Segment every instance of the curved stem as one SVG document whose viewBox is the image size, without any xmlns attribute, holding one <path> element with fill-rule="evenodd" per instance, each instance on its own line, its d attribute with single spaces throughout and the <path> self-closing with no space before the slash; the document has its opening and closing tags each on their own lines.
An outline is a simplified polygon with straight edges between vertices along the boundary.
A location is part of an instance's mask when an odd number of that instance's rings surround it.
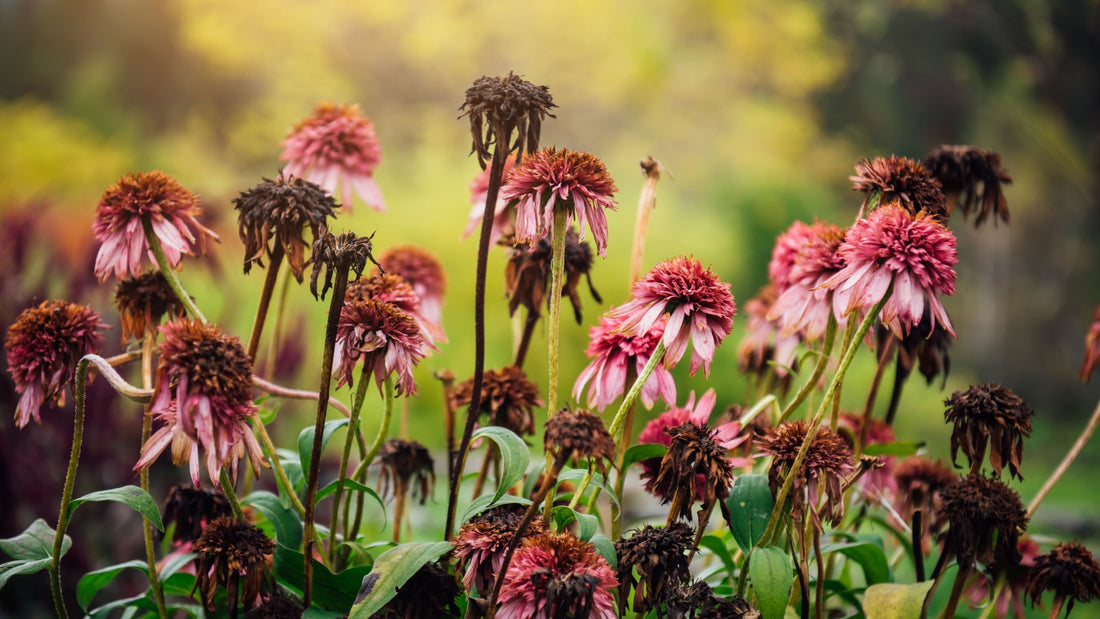
<svg viewBox="0 0 1100 619">
<path fill-rule="evenodd" d="M 633 403 L 625 414 L 622 437 L 618 442 L 619 449 L 617 463 L 617 472 L 613 490 L 620 501 L 624 490 L 627 469 L 625 461 L 627 451 L 629 450 L 633 432 L 635 406 Z M 612 500 L 611 505 L 611 539 L 616 540 L 620 538 L 621 532 L 622 506 Z M 636 371 L 635 366 L 628 366 L 626 380 L 632 384 L 637 379 L 634 375 Z M 596 493 L 594 493 L 593 500 L 590 504 L 590 513 L 594 508 Z"/>
<path fill-rule="evenodd" d="M 345 436 L 345 441 L 341 457 L 338 480 L 332 504 L 332 512 L 330 520 L 330 562 L 335 563 L 337 556 L 337 544 L 335 543 L 340 503 L 343 494 L 342 490 L 347 478 L 347 471 L 352 445 L 357 434 L 360 415 L 365 396 L 366 389 L 370 382 L 368 369 L 365 365 L 361 371 L 359 384 L 354 395 L 351 413 Z"/>
<path fill-rule="evenodd" d="M 569 505 L 569 509 L 575 509 L 584 493 L 590 484 L 595 471 L 595 463 L 590 459 L 587 470 L 581 481 L 575 491 Z"/>
<path fill-rule="evenodd" d="M 386 438 L 392 417 L 394 398 L 394 379 L 392 374 L 386 378 L 384 385 L 385 401 L 382 418 L 378 433 L 363 460 L 357 467 L 354 476 L 357 476 L 368 468 L 379 452 Z"/>
<path fill-rule="evenodd" d="M 257 311 L 250 334 L 247 351 L 250 358 L 254 364 L 273 293 L 284 257 L 284 251 L 281 243 L 275 242 L 270 257 L 270 263 L 267 270 L 258 305 Z M 272 349 L 269 354 L 274 355 L 276 350 Z"/>
<path fill-rule="evenodd" d="M 317 391 L 312 391 L 288 389 L 264 379 L 254 374 L 252 378 L 254 386 L 272 395 L 287 399 L 297 399 L 319 401 L 319 395 Z M 350 409 L 335 397 L 328 397 L 328 405 L 338 411 L 346 417 L 350 417 L 351 413 Z"/>
<path fill-rule="evenodd" d="M 663 360 L 666 350 L 663 340 L 659 340 L 649 360 L 626 394 L 608 430 L 613 439 L 624 429 L 628 409 L 634 405 L 643 387 L 648 380 L 659 363 Z"/>
<path fill-rule="evenodd" d="M 835 341 L 837 322 L 835 316 L 830 312 L 823 344 L 817 364 L 809 380 L 803 384 L 796 396 L 786 405 L 777 421 L 777 425 L 785 421 L 794 410 L 803 403 L 808 396 L 816 387 L 822 376 L 828 364 Z"/>
<path fill-rule="evenodd" d="M 1026 516 L 1030 519 L 1042 501 L 1080 453 L 1083 449 L 1100 423 L 1100 403 L 1098 403 L 1086 425 L 1072 447 L 1066 454 L 1061 462 L 1028 505 Z"/>
<path fill-rule="evenodd" d="M 276 449 L 264 425 L 257 415 L 252 420 L 263 448 L 268 454 L 274 471 L 280 483 L 285 490 L 285 495 L 300 518 L 304 517 L 305 509 L 294 489 L 277 454 Z"/>
<path fill-rule="evenodd" d="M 208 322 L 181 284 L 174 270 L 168 262 L 160 242 L 153 229 L 151 219 L 147 216 L 143 216 L 142 221 L 144 233 L 150 250 L 158 266 L 165 277 L 170 287 L 184 306 L 188 314 L 203 323 Z"/>
<path fill-rule="evenodd" d="M 880 351 L 878 362 L 866 402 L 859 433 L 858 449 L 861 453 L 866 444 L 867 438 L 879 387 L 889 361 L 899 343 L 899 339 L 890 333 Z"/>
<path fill-rule="evenodd" d="M 232 512 L 235 518 L 243 522 L 245 521 L 244 515 L 234 489 L 233 481 L 229 476 L 227 469 L 223 466 L 220 470 L 219 478 L 219 482 L 229 504 Z"/>
<path fill-rule="evenodd" d="M 956 617 L 956 610 L 967 581 L 973 568 L 971 567 L 960 567 L 956 575 L 947 604 L 941 616 L 945 619 Z"/>
<path fill-rule="evenodd" d="M 150 586 L 159 617 L 166 618 L 167 614 L 163 591 L 158 575 L 154 542 L 151 523 L 149 519 L 143 516 L 142 523 L 144 542 Z M 147 328 L 144 335 L 142 353 L 142 384 L 145 389 L 152 389 L 153 379 L 153 355 L 156 337 L 156 330 Z M 151 434 L 152 421 L 151 408 L 151 403 L 145 405 L 142 426 L 141 445 L 145 445 Z M 139 481 L 141 489 L 147 493 L 149 492 L 149 480 L 148 467 L 143 467 L 139 474 Z"/>
</svg>

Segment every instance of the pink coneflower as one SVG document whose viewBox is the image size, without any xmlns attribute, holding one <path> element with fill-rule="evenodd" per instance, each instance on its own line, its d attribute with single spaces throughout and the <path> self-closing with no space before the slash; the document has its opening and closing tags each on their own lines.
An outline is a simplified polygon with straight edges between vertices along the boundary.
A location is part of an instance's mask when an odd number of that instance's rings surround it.
<svg viewBox="0 0 1100 619">
<path fill-rule="evenodd" d="M 759 379 L 771 372 L 780 379 L 780 389 L 785 390 L 789 385 L 790 370 L 796 365 L 796 351 L 801 339 L 798 335 L 781 335 L 779 323 L 767 317 L 778 296 L 775 283 L 767 283 L 755 296 L 745 303 L 744 310 L 747 316 L 746 333 L 738 347 L 738 363 L 742 372 L 755 374 Z"/>
<path fill-rule="evenodd" d="M 464 569 L 462 580 L 466 590 L 472 592 L 475 587 L 483 594 L 489 593 L 503 565 L 503 560 L 509 543 L 523 519 L 526 508 L 513 504 L 505 504 L 490 509 L 472 518 L 462 526 L 453 541 L 455 548 L 454 552 L 460 570 Z M 524 529 L 523 540 L 546 531 L 541 517 L 537 517 Z"/>
<path fill-rule="evenodd" d="M 611 568 L 591 543 L 580 541 L 570 533 L 545 533 L 527 539 L 513 557 L 499 596 L 501 604 L 497 616 L 501 619 L 525 619 L 536 617 L 591 619 L 612 619 L 616 618 L 614 598 L 610 590 L 619 584 Z"/>
<path fill-rule="evenodd" d="M 44 402 L 51 401 L 62 407 L 65 402 L 65 388 L 74 377 L 77 365 L 83 356 L 96 351 L 97 343 L 103 339 L 99 332 L 107 327 L 94 310 L 86 306 L 57 300 L 43 302 L 36 307 L 24 310 L 8 329 L 5 345 L 8 369 L 15 384 L 16 392 L 21 394 L 15 413 L 16 426 L 21 429 L 32 419 L 41 424 L 39 411 Z"/>
<path fill-rule="evenodd" d="M 424 356 L 425 343 L 415 319 L 392 304 L 375 299 L 354 300 L 343 307 L 337 329 L 336 347 L 333 363 L 340 378 L 337 387 L 353 384 L 355 365 L 361 357 L 365 366 L 374 376 L 379 388 L 390 374 L 396 373 L 396 389 L 398 395 L 416 395 L 417 391 L 413 375 L 413 368 Z"/>
<path fill-rule="evenodd" d="M 729 285 L 720 281 L 715 274 L 693 258 L 680 256 L 656 265 L 642 279 L 633 285 L 631 300 L 606 314 L 609 318 L 622 319 L 619 328 L 628 333 L 647 333 L 667 311 L 669 315 L 663 338 L 666 349 L 665 366 L 672 367 L 681 359 L 690 340 L 693 344 L 690 374 L 694 375 L 701 366 L 707 376 L 716 348 L 731 331 L 736 307 Z"/>
<path fill-rule="evenodd" d="M 612 198 L 617 189 L 603 162 L 590 153 L 565 149 L 548 148 L 537 151 L 526 157 L 507 178 L 501 190 L 501 198 L 516 205 L 517 211 L 515 230 L 516 242 L 532 244 L 550 233 L 553 225 L 553 211 L 557 208 L 568 209 L 567 228 L 576 216 L 581 240 L 584 240 L 586 224 L 592 230 L 599 256 L 606 257 L 607 225 L 604 209 L 615 210 L 617 202 Z"/>
<path fill-rule="evenodd" d="M 926 310 L 926 298 L 934 330 L 936 322 L 954 336 L 953 328 L 938 295 L 954 293 L 956 276 L 953 266 L 957 261 L 955 236 L 926 212 L 912 215 L 898 205 L 880 207 L 850 228 L 839 250 L 839 255 L 847 261 L 847 266 L 818 286 L 834 289 L 834 305 L 848 314 L 854 311 L 865 312 L 882 300 L 892 282 L 893 292 L 882 308 L 879 318 L 899 339 L 911 328 L 919 324 Z"/>
<path fill-rule="evenodd" d="M 377 273 L 367 278 L 360 278 L 348 284 L 345 296 L 347 304 L 354 300 L 376 299 L 385 303 L 389 303 L 412 317 L 416 322 L 426 343 L 430 348 L 435 349 L 434 340 L 446 341 L 445 334 L 440 326 L 423 315 L 421 298 L 401 276 L 392 273 Z"/>
<path fill-rule="evenodd" d="M 369 206 L 377 211 L 384 212 L 386 208 L 382 193 L 373 177 L 373 172 L 382 160 L 381 150 L 373 124 L 361 111 L 358 105 L 320 103 L 315 109 L 312 115 L 295 126 L 283 143 L 282 160 L 288 162 L 283 173 L 303 178 L 319 185 L 332 195 L 336 194 L 337 185 L 341 186 L 340 203 L 350 211 L 354 192 Z"/>
<path fill-rule="evenodd" d="M 143 219 L 149 219 L 169 264 L 178 268 L 183 254 L 193 255 L 193 246 L 197 239 L 201 251 L 205 249 L 206 236 L 218 241 L 218 235 L 203 226 L 194 218 L 202 213 L 198 198 L 171 176 L 160 170 L 146 173 L 129 173 L 105 191 L 98 205 L 92 227 L 97 240 L 102 243 L 95 262 L 94 273 L 103 282 L 113 273 L 117 279 L 140 276 L 142 272 L 141 257 L 149 251 L 143 228 Z"/>
<path fill-rule="evenodd" d="M 200 470 L 199 447 L 204 453 L 207 472 L 213 483 L 217 485 L 221 468 L 229 466 L 235 475 L 238 459 L 246 452 L 257 475 L 265 458 L 247 422 L 258 411 L 252 400 L 252 365 L 238 338 L 225 335 L 217 326 L 187 319 L 177 319 L 159 327 L 163 339 L 159 347 L 158 381 L 150 413 L 166 423 L 145 442 L 135 470 L 146 468 L 171 444 L 174 463 L 179 464 L 188 459 L 193 484 L 199 485 Z"/>
<path fill-rule="evenodd" d="M 480 230 L 487 198 L 491 168 L 484 168 L 470 184 L 471 198 L 471 207 L 468 223 L 462 234 L 462 238 L 466 238 L 476 231 Z M 510 236 L 514 233 L 514 227 L 513 220 L 514 210 L 509 208 L 509 201 L 499 194 L 494 209 L 494 215 L 490 235 L 490 245 L 496 245 L 502 238 Z M 515 167 L 515 161 L 509 157 L 505 162 L 503 170 L 503 178 L 507 178 Z"/>
<path fill-rule="evenodd" d="M 1084 381 L 1088 381 L 1096 367 L 1100 362 L 1100 306 L 1098 306 L 1093 315 L 1093 322 L 1089 329 L 1085 339 L 1085 358 L 1083 362 L 1080 374 L 1080 380 Z"/>
<path fill-rule="evenodd" d="M 818 286 L 845 267 L 845 260 L 837 254 L 844 239 L 844 231 L 835 225 L 817 222 L 807 228 L 807 233 L 803 243 L 792 257 L 789 269 L 785 272 L 786 285 L 767 314 L 768 320 L 777 320 L 782 326 L 781 337 L 789 337 L 801 333 L 807 341 L 813 341 L 822 337 L 827 327 L 830 315 L 833 311 L 833 291 Z"/>
<path fill-rule="evenodd" d="M 589 386 L 587 403 L 589 407 L 603 410 L 624 394 L 629 385 L 627 383 L 628 369 L 633 368 L 635 376 L 639 376 L 648 362 L 663 334 L 666 319 L 662 317 L 651 329 L 640 335 L 632 335 L 621 331 L 622 318 L 600 317 L 600 324 L 590 328 L 590 342 L 584 353 L 593 361 L 577 377 L 572 396 L 579 401 L 586 386 Z M 667 368 L 659 365 L 643 386 L 640 397 L 647 410 L 653 406 L 659 396 L 670 406 L 676 406 L 676 387 L 673 377 Z"/>
<path fill-rule="evenodd" d="M 778 292 L 782 292 L 789 285 L 791 269 L 798 254 L 806 244 L 810 243 L 815 234 L 810 226 L 800 221 L 795 221 L 789 228 L 777 237 L 768 266 L 769 279 L 775 284 Z"/>
<path fill-rule="evenodd" d="M 869 205 L 873 209 L 892 205 L 899 206 L 914 215 L 924 211 L 941 223 L 946 224 L 951 215 L 941 184 L 920 163 L 908 158 L 892 156 L 861 160 L 855 165 L 856 174 L 848 178 L 853 182 L 853 190 L 865 192 L 865 197 L 860 210 L 860 217 L 867 215 Z"/>
<path fill-rule="evenodd" d="M 818 427 L 814 432 L 808 452 L 799 469 L 793 470 L 797 455 L 811 428 L 810 424 L 802 420 L 786 422 L 767 431 L 759 440 L 761 454 L 774 456 L 769 471 L 769 484 L 775 494 L 788 475 L 796 476 L 791 492 L 792 512 L 795 518 L 800 520 L 804 518 L 808 509 L 815 527 L 821 529 L 821 517 L 835 524 L 841 520 L 844 512 L 843 483 L 853 471 L 852 451 L 845 440 L 825 427 Z M 817 508 L 822 494 L 826 496 L 821 513 Z"/>
<path fill-rule="evenodd" d="M 409 245 L 402 245 L 389 248 L 380 253 L 378 260 L 382 271 L 400 276 L 416 293 L 420 299 L 420 311 L 423 316 L 436 325 L 442 325 L 442 304 L 447 285 L 446 275 L 437 257 L 426 249 Z M 446 341 L 445 337 L 439 339 Z"/>
</svg>

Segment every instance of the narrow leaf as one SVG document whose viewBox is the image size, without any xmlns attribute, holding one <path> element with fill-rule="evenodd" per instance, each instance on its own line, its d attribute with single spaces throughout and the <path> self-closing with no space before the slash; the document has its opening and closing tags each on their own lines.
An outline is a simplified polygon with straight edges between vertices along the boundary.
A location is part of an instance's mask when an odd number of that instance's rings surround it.
<svg viewBox="0 0 1100 619">
<path fill-rule="evenodd" d="M 749 563 L 749 574 L 758 605 L 764 619 L 783 619 L 790 589 L 794 580 L 793 567 L 787 554 L 777 547 L 769 546 L 762 548 L 758 548 L 753 551 Z"/>
<path fill-rule="evenodd" d="M 474 439 L 483 437 L 488 438 L 496 444 L 500 454 L 501 472 L 500 482 L 493 497 L 494 501 L 498 499 L 509 489 L 520 482 L 523 478 L 530 460 L 530 454 L 528 446 L 517 434 L 505 428 L 496 426 L 488 426 L 477 429 L 472 435 Z"/>
<path fill-rule="evenodd" d="M 926 444 L 922 441 L 920 442 L 899 442 L 870 444 L 865 447 L 863 453 L 870 456 L 898 456 L 903 457 L 915 455 L 919 449 Z"/>
<path fill-rule="evenodd" d="M 726 501 L 731 517 L 731 527 L 734 538 L 741 550 L 746 553 L 758 543 L 766 530 L 774 505 L 774 500 L 765 474 L 750 474 L 737 477 Z"/>
<path fill-rule="evenodd" d="M 735 568 L 735 564 L 732 555 L 726 545 L 721 539 L 714 535 L 704 535 L 700 540 L 699 546 L 704 548 L 715 554 L 722 562 L 729 574 L 733 575 Z"/>
<path fill-rule="evenodd" d="M 378 504 L 381 508 L 383 513 L 383 521 L 387 518 L 385 504 L 381 498 L 374 490 L 355 480 L 345 478 L 344 482 L 345 490 L 354 490 L 363 492 L 372 497 Z M 334 480 L 317 491 L 317 502 L 326 497 L 334 493 L 340 480 Z"/>
<path fill-rule="evenodd" d="M 602 474 L 594 471 L 589 483 L 589 487 L 596 487 L 600 489 L 609 496 L 613 503 L 619 506 L 619 500 Z M 568 469 L 564 471 L 559 475 L 557 483 L 559 486 L 562 482 L 569 481 L 581 481 L 587 473 L 587 469 Z"/>
<path fill-rule="evenodd" d="M 87 611 L 91 601 L 97 592 L 115 579 L 118 574 L 127 569 L 136 569 L 148 575 L 148 566 L 145 561 L 133 560 L 127 562 L 110 566 L 90 572 L 81 577 L 77 587 L 77 601 L 82 610 Z"/>
<path fill-rule="evenodd" d="M 438 559 L 453 548 L 450 542 L 415 542 L 400 545 L 385 552 L 376 559 L 371 572 L 363 580 L 354 604 L 349 615 L 349 619 L 367 619 L 383 608 L 396 594 L 397 588 L 401 586 L 424 565 Z"/>
<path fill-rule="evenodd" d="M 617 555 L 614 548 L 614 543 L 605 535 L 601 533 L 596 533 L 589 541 L 594 545 L 597 551 L 608 563 L 612 570 L 617 569 Z"/>
<path fill-rule="evenodd" d="M 9 579 L 13 576 L 21 574 L 32 574 L 49 568 L 52 562 L 50 558 L 31 560 L 22 559 L 0 564 L 0 590 L 4 587 Z"/>
<path fill-rule="evenodd" d="M 315 428 L 311 425 L 300 432 L 298 439 L 298 448 L 299 462 L 303 471 L 309 470 L 308 469 L 311 458 L 315 433 Z M 345 418 L 325 422 L 322 432 L 322 438 L 321 449 L 323 451 L 332 434 L 338 429 L 348 424 L 349 420 Z"/>
<path fill-rule="evenodd" d="M 68 509 L 69 515 L 80 505 L 86 502 L 94 502 L 111 501 L 125 504 L 141 514 L 146 518 L 159 530 L 163 531 L 164 527 L 159 510 L 156 503 L 146 491 L 136 486 L 128 485 L 122 487 L 92 492 L 69 502 Z"/>
</svg>

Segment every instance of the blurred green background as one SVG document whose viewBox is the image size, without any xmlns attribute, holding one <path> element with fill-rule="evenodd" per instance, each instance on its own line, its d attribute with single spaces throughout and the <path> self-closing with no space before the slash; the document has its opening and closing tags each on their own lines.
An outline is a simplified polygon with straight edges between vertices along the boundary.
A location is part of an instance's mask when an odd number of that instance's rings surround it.
<svg viewBox="0 0 1100 619">
<path fill-rule="evenodd" d="M 742 306 L 766 280 L 766 264 L 775 236 L 796 219 L 849 223 L 861 203 L 847 179 L 859 158 L 893 154 L 918 158 L 941 143 L 972 144 L 999 152 L 1014 181 L 1006 190 L 1013 223 L 976 229 L 959 219 L 952 224 L 959 241 L 958 294 L 945 301 L 959 335 L 946 388 L 910 380 L 897 426 L 900 439 L 928 441 L 930 454 L 947 456 L 942 398 L 975 382 L 999 381 L 1019 393 L 1038 413 L 1025 458 L 1024 502 L 1058 462 L 1100 396 L 1100 380 L 1084 385 L 1076 380 L 1090 314 L 1100 301 L 1100 211 L 1098 207 L 1100 6 L 1093 0 L 974 2 L 637 1 L 479 2 L 432 0 L 417 2 L 184 0 L 0 0 L 0 215 L 5 216 L 2 326 L 33 301 L 52 296 L 78 297 L 112 318 L 111 285 L 94 286 L 90 222 L 102 191 L 129 170 L 163 169 L 203 198 L 207 223 L 223 237 L 206 261 L 187 261 L 182 278 L 205 312 L 232 332 L 247 337 L 263 272 L 244 275 L 231 198 L 279 170 L 280 140 L 320 101 L 358 103 L 376 125 L 385 158 L 375 174 L 391 210 L 380 215 L 359 204 L 333 226 L 375 236 L 376 249 L 411 242 L 436 252 L 450 277 L 443 322 L 451 340 L 418 369 L 422 397 L 410 403 L 415 436 L 435 448 L 442 446 L 440 387 L 430 373 L 448 367 L 462 380 L 472 373 L 472 296 L 476 242 L 459 238 L 469 209 L 469 183 L 479 170 L 458 107 L 475 77 L 515 72 L 552 90 L 558 116 L 544 123 L 541 143 L 591 151 L 603 158 L 619 187 L 620 212 L 611 215 L 608 258 L 597 262 L 591 276 L 606 303 L 601 306 L 583 292 L 585 325 L 563 322 L 562 392 L 586 363 L 587 329 L 608 306 L 625 302 L 630 239 L 642 176 L 637 161 L 651 154 L 665 166 L 646 249 L 646 266 L 678 254 L 692 254 L 720 274 Z M 21 496 L 29 457 L 47 495 L 59 488 L 70 421 L 45 413 L 52 431 L 31 426 L 17 436 L 5 410 L 0 429 L 21 450 L 0 454 L 6 497 Z M 1100 459 L 1094 442 L 1039 511 L 1032 529 L 1062 537 L 1100 538 L 1093 473 Z M 325 311 L 304 286 L 291 285 L 288 328 L 303 336 L 304 360 L 287 384 L 313 389 Z M 707 380 L 679 369 L 681 402 L 690 389 L 716 388 L 720 405 L 745 402 L 751 386 L 737 371 L 735 350 L 745 322 L 739 317 Z M 489 262 L 488 368 L 508 363 L 512 344 L 503 292 L 504 254 L 496 248 Z M 54 517 L 52 500 L 19 500 L 0 522 L 0 537 L 15 535 L 36 515 Z M 308 421 L 310 406 L 284 405 L 274 431 L 286 442 Z M 864 354 L 844 394 L 852 408 L 862 403 L 874 361 Z M 526 370 L 545 384 L 545 328 L 540 326 Z M 104 415 L 133 419 L 139 409 L 121 402 Z M 137 457 L 136 438 L 117 448 L 122 459 Z M 118 330 L 108 334 L 107 353 L 118 350 Z"/>
</svg>

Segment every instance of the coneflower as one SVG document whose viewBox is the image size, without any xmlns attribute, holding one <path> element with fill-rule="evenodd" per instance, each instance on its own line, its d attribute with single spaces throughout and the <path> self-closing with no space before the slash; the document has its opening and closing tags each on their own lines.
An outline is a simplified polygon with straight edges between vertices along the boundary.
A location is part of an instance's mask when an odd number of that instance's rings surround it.
<svg viewBox="0 0 1100 619">
<path fill-rule="evenodd" d="M 964 215 L 968 217 L 973 210 L 976 214 L 975 227 L 979 226 L 990 216 L 1009 224 L 1009 213 L 1006 200 L 1003 194 L 1002 185 L 1011 183 L 1012 179 L 1002 166 L 1001 156 L 995 152 L 964 145 L 943 145 L 925 155 L 923 165 L 941 184 L 946 195 L 948 213 L 957 205 L 961 205 Z"/>
<path fill-rule="evenodd" d="M 500 594 L 500 606 L 497 616 L 501 619 L 526 619 L 534 617 L 546 617 L 550 619 L 612 619 L 616 618 L 614 598 L 610 590 L 618 585 L 615 575 L 605 560 L 591 543 L 580 541 L 570 533 L 545 533 L 525 539 L 510 565 Z"/>
<path fill-rule="evenodd" d="M 178 318 L 185 316 L 186 308 L 170 286 L 164 275 L 159 271 L 151 271 L 138 276 L 120 280 L 116 288 L 114 302 L 121 318 L 123 343 L 129 338 L 141 339 L 147 331 L 155 330 L 160 324 L 163 317 Z"/>
<path fill-rule="evenodd" d="M 960 450 L 971 463 L 970 473 L 979 472 L 988 447 L 989 463 L 995 475 L 1000 476 L 1002 469 L 1007 467 L 1010 475 L 1022 479 L 1020 472 L 1023 449 L 1023 439 L 1031 435 L 1031 417 L 1035 414 L 1021 398 L 1009 389 L 995 383 L 971 386 L 967 391 L 957 391 L 946 401 L 945 420 L 954 425 L 951 440 L 952 462 L 957 464 L 956 459 Z"/>
<path fill-rule="evenodd" d="M 621 538 L 614 543 L 618 559 L 617 576 L 621 589 L 618 615 L 625 616 L 628 603 L 631 609 L 638 613 L 645 613 L 652 609 L 658 609 L 667 602 L 671 592 L 686 584 L 690 577 L 687 554 L 691 547 L 694 536 L 692 529 L 684 523 L 677 522 L 665 527 L 658 528 L 647 526 L 637 531 L 629 538 Z M 633 596 L 628 595 L 631 589 L 635 590 Z"/>
<path fill-rule="evenodd" d="M 774 456 L 769 471 L 769 480 L 773 493 L 783 484 L 784 476 L 794 475 L 791 498 L 793 513 L 799 519 L 804 518 L 807 506 L 816 529 L 821 529 L 821 518 L 838 524 L 844 513 L 843 483 L 853 471 L 852 452 L 846 440 L 824 427 L 818 427 L 813 435 L 808 452 L 799 470 L 791 470 L 798 453 L 810 430 L 808 422 L 799 420 L 786 422 L 768 431 L 759 440 L 759 446 L 762 454 Z M 819 514 L 817 506 L 823 493 L 826 498 L 823 511 Z"/>
<path fill-rule="evenodd" d="M 1100 565 L 1089 550 L 1076 541 L 1057 545 L 1050 553 L 1036 557 L 1028 590 L 1033 606 L 1040 601 L 1042 593 L 1049 591 L 1054 593 L 1053 607 L 1050 616 L 1056 617 L 1061 606 L 1067 601 L 1066 616 L 1070 613 L 1075 602 L 1087 603 L 1100 597 Z"/>
<path fill-rule="evenodd" d="M 193 547 L 198 564 L 197 569 L 196 587 L 201 593 L 207 609 L 214 610 L 215 594 L 220 586 L 227 590 L 228 617 L 237 618 L 239 603 L 246 611 L 255 605 L 262 591 L 265 573 L 269 569 L 276 544 L 257 527 L 230 517 L 222 517 L 209 524 Z"/>
<path fill-rule="evenodd" d="M 447 285 L 447 278 L 442 266 L 437 257 L 426 249 L 410 245 L 400 245 L 386 249 L 379 254 L 378 259 L 381 270 L 399 276 L 409 285 L 420 298 L 420 312 L 427 320 L 442 327 L 442 304 Z M 446 342 L 446 336 L 436 338 Z"/>
<path fill-rule="evenodd" d="M 523 519 L 526 508 L 515 504 L 505 504 L 490 509 L 473 517 L 460 528 L 453 541 L 459 569 L 464 570 L 462 580 L 466 589 L 471 592 L 475 589 L 484 595 L 488 594 L 503 566 L 504 556 L 509 543 Z M 541 533 L 545 530 L 541 517 L 537 517 L 524 530 L 522 540 Z"/>
<path fill-rule="evenodd" d="M 522 369 L 515 366 L 507 366 L 498 370 L 489 370 L 485 373 L 480 401 L 480 413 L 485 415 L 487 425 L 500 426 L 508 429 L 520 436 L 531 435 L 536 432 L 534 413 L 534 408 L 544 405 L 539 396 L 538 386 L 530 380 Z M 455 386 L 451 394 L 451 402 L 454 409 L 470 404 L 472 397 L 472 378 Z"/>
<path fill-rule="evenodd" d="M 600 318 L 599 325 L 591 327 L 589 331 L 590 342 L 584 353 L 592 360 L 579 375 L 573 389 L 573 397 L 580 401 L 586 386 L 588 390 L 587 405 L 601 411 L 622 396 L 628 388 L 627 379 L 629 371 L 633 370 L 635 376 L 639 376 L 653 354 L 664 333 L 666 318 L 662 318 L 646 332 L 638 335 L 626 333 L 621 327 L 624 318 L 612 318 L 605 315 Z M 659 396 L 671 407 L 676 404 L 676 387 L 671 372 L 661 364 L 654 369 L 653 373 L 643 385 L 640 397 L 646 408 L 652 408 Z"/>
<path fill-rule="evenodd" d="M 941 184 L 919 163 L 907 158 L 892 156 L 888 158 L 880 157 L 862 160 L 855 165 L 856 175 L 850 177 L 854 190 L 865 192 L 865 198 L 861 207 L 861 215 L 867 215 L 868 205 L 873 208 L 895 205 L 915 216 L 923 211 L 944 225 L 951 216 Z"/>
</svg>

